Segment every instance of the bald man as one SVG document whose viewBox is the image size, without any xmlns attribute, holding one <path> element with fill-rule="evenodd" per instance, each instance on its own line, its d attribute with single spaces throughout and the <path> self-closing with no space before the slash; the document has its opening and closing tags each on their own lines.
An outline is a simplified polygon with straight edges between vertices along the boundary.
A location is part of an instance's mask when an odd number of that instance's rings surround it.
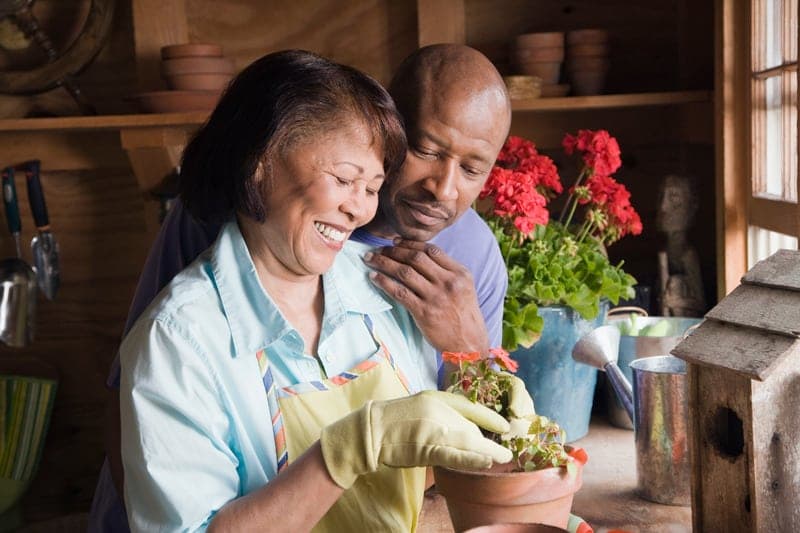
<svg viewBox="0 0 800 533">
<path fill-rule="evenodd" d="M 482 351 L 501 344 L 503 302 L 507 286 L 507 276 L 500 250 L 490 229 L 470 207 L 478 195 L 507 136 L 511 119 L 511 106 L 502 78 L 489 60 L 478 51 L 462 45 L 434 45 L 419 49 L 400 65 L 389 87 L 406 125 L 409 148 L 403 167 L 381 187 L 379 212 L 369 225 L 353 233 L 348 246 L 359 248 L 376 284 L 409 310 L 426 339 L 440 351 Z M 161 288 L 214 241 L 220 228 L 199 225 L 177 204 L 167 217 L 149 255 L 129 313 L 126 332 Z M 107 382 L 112 391 L 107 432 L 108 461 L 103 465 L 92 508 L 89 531 L 128 531 L 127 517 L 115 487 L 122 487 L 122 471 L 119 456 L 119 365 L 115 359 Z M 436 387 L 439 367 L 425 369 L 431 387 Z"/>
</svg>

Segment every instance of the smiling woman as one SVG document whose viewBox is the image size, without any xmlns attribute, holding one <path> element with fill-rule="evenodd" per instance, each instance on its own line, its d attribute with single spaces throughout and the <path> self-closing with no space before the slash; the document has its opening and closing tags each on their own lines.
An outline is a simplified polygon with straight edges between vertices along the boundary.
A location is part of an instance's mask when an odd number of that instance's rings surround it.
<svg viewBox="0 0 800 533">
<path fill-rule="evenodd" d="M 269 530 L 279 522 L 283 530 L 348 531 L 413 531 L 422 503 L 425 469 L 411 467 L 438 464 L 487 467 L 494 461 L 507 461 L 510 453 L 482 436 L 478 424 L 494 432 L 507 430 L 507 422 L 488 409 L 447 399 L 441 392 L 417 392 L 435 386 L 436 355 L 405 310 L 388 301 L 368 280 L 367 268 L 355 252 L 342 246 L 351 233 L 374 216 L 383 178 L 399 168 L 407 149 L 400 119 L 386 91 L 364 74 L 307 52 L 291 51 L 270 54 L 250 65 L 232 83 L 207 122 L 186 149 L 182 163 L 181 200 L 196 219 L 223 226 L 215 243 L 167 286 L 133 326 L 121 346 L 120 402 L 125 501 L 131 530 Z"/>
</svg>

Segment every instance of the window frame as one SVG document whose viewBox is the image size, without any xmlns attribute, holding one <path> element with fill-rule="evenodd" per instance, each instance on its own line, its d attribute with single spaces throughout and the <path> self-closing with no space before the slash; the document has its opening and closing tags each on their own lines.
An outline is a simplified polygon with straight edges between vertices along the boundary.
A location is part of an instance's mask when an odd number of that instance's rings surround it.
<svg viewBox="0 0 800 533">
<path fill-rule="evenodd" d="M 755 87 L 754 78 L 763 78 L 780 70 L 791 69 L 796 77 L 795 81 L 800 88 L 800 73 L 795 62 L 758 70 L 753 69 L 754 50 L 759 46 L 754 17 L 755 9 L 763 0 L 718 0 L 716 18 L 717 53 L 715 81 L 716 122 L 717 126 L 717 159 L 718 221 L 718 297 L 722 298 L 739 284 L 740 279 L 747 269 L 748 226 L 754 226 L 800 238 L 800 203 L 753 193 L 759 177 L 754 165 L 766 156 L 760 152 L 753 136 L 760 134 L 753 126 Z M 796 143 L 794 160 L 797 191 L 800 196 L 800 173 L 795 169 L 800 157 L 800 143 Z M 800 25 L 800 15 L 794 13 L 794 25 Z M 794 126 L 800 139 L 800 118 Z M 791 21 L 786 21 L 785 28 L 791 28 Z M 800 35 L 796 35 L 798 42 L 800 48 Z M 798 108 L 795 118 L 800 117 Z M 783 176 L 790 175 L 785 170 Z"/>
</svg>

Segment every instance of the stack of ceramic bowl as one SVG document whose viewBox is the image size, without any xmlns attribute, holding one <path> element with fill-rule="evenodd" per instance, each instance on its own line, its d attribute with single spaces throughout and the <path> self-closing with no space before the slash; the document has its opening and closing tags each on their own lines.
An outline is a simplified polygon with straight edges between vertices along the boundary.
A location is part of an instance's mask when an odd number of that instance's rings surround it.
<svg viewBox="0 0 800 533">
<path fill-rule="evenodd" d="M 540 33 L 529 33 L 516 36 L 511 52 L 511 58 L 518 72 L 525 75 L 536 76 L 542 80 L 541 95 L 553 93 L 552 88 L 557 86 L 560 78 L 562 64 L 564 60 L 564 32 L 542 32 Z"/>
<path fill-rule="evenodd" d="M 538 98 L 541 94 L 542 82 L 541 78 L 536 76 L 520 75 L 513 75 L 511 76 L 504 76 L 503 78 L 507 87 L 510 98 L 515 100 L 522 99 Z"/>
<path fill-rule="evenodd" d="M 566 36 L 567 48 L 566 70 L 572 86 L 573 95 L 593 95 L 602 94 L 609 66 L 608 51 L 608 31 L 601 29 L 583 29 L 567 32 Z"/>
<path fill-rule="evenodd" d="M 170 90 L 141 93 L 134 97 L 142 111 L 158 113 L 200 111 L 207 111 L 214 108 L 222 92 L 230 81 L 234 73 L 234 64 L 231 59 L 223 56 L 221 46 L 214 44 L 191 43 L 165 46 L 161 48 L 161 72 Z"/>
</svg>

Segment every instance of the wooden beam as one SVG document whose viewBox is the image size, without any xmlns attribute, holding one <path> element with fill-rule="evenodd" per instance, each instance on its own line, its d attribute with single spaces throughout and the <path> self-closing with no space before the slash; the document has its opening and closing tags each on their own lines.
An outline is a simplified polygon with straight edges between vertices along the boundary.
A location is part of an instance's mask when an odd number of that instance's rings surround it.
<svg viewBox="0 0 800 533">
<path fill-rule="evenodd" d="M 716 0 L 715 13 L 715 108 L 717 227 L 718 298 L 722 299 L 725 295 L 738 285 L 741 277 L 747 269 L 747 212 L 749 193 L 749 177 L 751 166 L 749 138 L 750 130 L 750 117 L 749 110 L 750 88 L 749 66 L 750 58 L 750 23 L 749 2 L 739 2 L 735 0 Z"/>
<path fill-rule="evenodd" d="M 189 34 L 187 21 L 185 0 L 132 0 L 132 8 L 135 51 L 139 90 L 144 91 L 150 91 L 159 89 L 164 87 L 160 72 L 160 50 L 162 46 L 189 42 Z"/>
<path fill-rule="evenodd" d="M 466 42 L 466 24 L 464 0 L 417 0 L 418 34 L 418 43 L 420 47 L 438 43 L 458 43 L 462 44 Z"/>
<path fill-rule="evenodd" d="M 797 203 L 774 199 L 752 197 L 749 202 L 749 218 L 750 224 L 772 231 L 792 236 L 798 236 L 800 233 L 800 207 Z"/>
</svg>

